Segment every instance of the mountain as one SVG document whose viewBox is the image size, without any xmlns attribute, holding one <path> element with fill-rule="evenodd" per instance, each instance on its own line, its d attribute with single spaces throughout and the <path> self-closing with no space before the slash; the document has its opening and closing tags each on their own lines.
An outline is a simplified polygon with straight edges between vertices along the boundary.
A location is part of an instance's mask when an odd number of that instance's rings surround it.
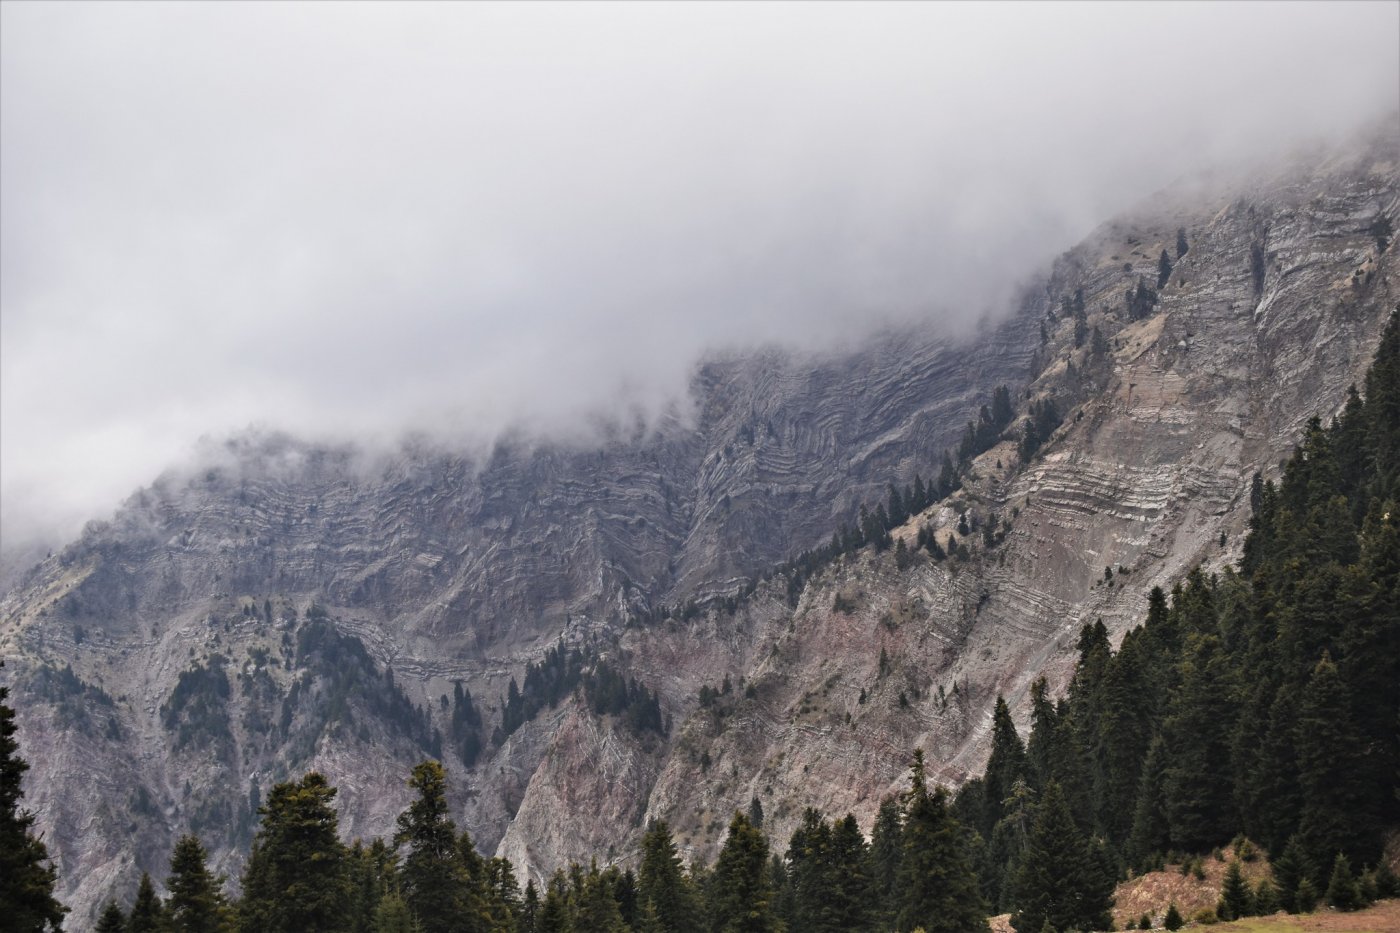
<svg viewBox="0 0 1400 933">
<path fill-rule="evenodd" d="M 25 791 L 60 865 L 61 895 L 81 927 L 110 894 L 129 898 L 142 868 L 160 878 L 175 835 L 199 832 L 223 872 L 238 873 L 263 790 L 313 767 L 339 787 L 342 822 L 349 835 L 384 835 L 410 797 L 404 782 L 412 762 L 432 754 L 449 765 L 456 815 L 478 841 L 535 875 L 594 852 L 629 861 L 647 816 L 666 816 L 687 856 L 712 857 L 730 813 L 759 799 L 773 838 L 785 839 L 808 804 L 868 822 L 920 746 L 936 778 L 954 784 L 983 767 L 997 694 L 1023 714 L 1036 676 L 1064 686 L 1081 624 L 1101 618 L 1115 636 L 1140 619 L 1149 589 L 1239 559 L 1254 472 L 1274 473 L 1314 415 L 1331 416 L 1364 372 L 1398 292 L 1396 253 L 1378 219 L 1400 214 L 1394 130 L 1241 180 L 1170 189 L 1100 229 L 1056 262 L 1006 318 L 955 341 L 931 327 L 887 335 L 856 350 L 814 358 L 772 350 L 711 360 L 695 373 L 690 408 L 653 425 L 610 424 L 589 444 L 510 438 L 477 456 L 418 441 L 389 455 L 250 433 L 210 451 L 198 468 L 168 473 L 20 578 L 0 601 L 0 648 L 31 767 Z M 1009 386 L 1014 418 L 971 445 L 958 487 L 863 547 L 822 548 L 862 510 L 901 513 L 887 487 L 925 486 L 1000 386 Z M 918 546 L 920 535 L 959 540 L 961 553 L 940 561 Z"/>
</svg>

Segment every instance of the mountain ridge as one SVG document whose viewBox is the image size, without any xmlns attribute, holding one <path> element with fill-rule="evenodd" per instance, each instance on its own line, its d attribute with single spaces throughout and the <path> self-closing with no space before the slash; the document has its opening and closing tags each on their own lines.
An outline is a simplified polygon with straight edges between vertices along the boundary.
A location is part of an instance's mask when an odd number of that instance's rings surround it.
<svg viewBox="0 0 1400 933">
<path fill-rule="evenodd" d="M 1288 451 L 1312 413 L 1331 414 L 1364 367 L 1395 294 L 1395 249 L 1380 249 L 1369 224 L 1397 210 L 1393 139 L 1367 150 L 1315 164 L 1301 180 L 1154 217 L 1109 222 L 1061 259 L 1015 314 L 969 350 L 894 338 L 828 367 L 717 365 L 718 386 L 749 382 L 750 412 L 738 390 L 698 416 L 705 442 L 684 433 L 631 459 L 615 451 L 554 453 L 469 476 L 464 461 L 396 464 L 366 493 L 338 463 L 311 462 L 312 488 L 216 475 L 140 493 L 114 522 L 46 561 L 0 603 L 0 648 L 15 683 L 36 811 L 69 813 L 48 823 L 71 904 L 92 908 L 135 866 L 157 868 L 161 838 L 205 810 L 236 812 L 249 767 L 263 782 L 298 765 L 286 750 L 231 722 L 237 769 L 201 763 L 175 748 L 158 712 L 191 660 L 224 653 L 281 699 L 308 672 L 290 647 L 314 604 L 360 641 L 450 740 L 444 699 L 461 677 L 495 720 L 494 697 L 559 638 L 620 663 L 658 693 L 674 724 L 668 738 L 631 735 L 574 698 L 522 726 L 464 776 L 456 805 L 471 832 L 536 876 L 578 848 L 622 855 L 647 816 L 672 818 L 687 854 L 709 855 L 705 827 L 758 796 L 780 833 L 807 802 L 867 819 L 920 745 L 940 778 L 955 782 L 981 767 L 992 697 L 1004 692 L 1017 708 L 1038 673 L 1063 684 L 1079 622 L 1102 616 L 1116 634 L 1137 618 L 1147 588 L 1179 579 L 1190 566 L 1234 560 L 1247 516 L 1248 476 Z M 1013 434 L 969 463 L 963 488 L 892 533 L 907 548 L 925 524 L 945 541 L 962 513 L 1010 520 L 1003 541 L 960 562 L 924 558 L 902 569 L 871 547 L 828 564 L 790 605 L 780 580 L 763 582 L 730 613 L 712 600 L 690 619 L 638 620 L 686 597 L 729 597 L 765 570 L 824 543 L 838 520 L 934 465 L 1000 383 L 1028 401 L 1055 399 L 1066 423 L 1022 466 Z M 336 778 L 348 832 L 379 832 L 406 798 L 389 728 L 368 719 L 366 742 L 327 722 L 305 760 Z M 113 720 L 138 745 L 138 756 L 61 725 L 62 705 L 34 690 L 33 670 L 63 662 L 110 695 Z M 113 812 L 120 784 L 152 787 L 157 813 L 130 846 Z M 1146 316 L 1130 319 L 1134 283 L 1157 280 L 1157 250 L 1171 250 L 1178 225 L 1190 239 Z M 1083 288 L 1083 327 L 1097 327 L 1108 349 L 1075 335 L 1074 290 Z M 237 839 L 210 840 L 225 871 L 238 865 Z M 240 685 L 229 692 L 240 716 L 260 707 L 257 693 Z M 108 771 L 101 793 L 63 794 L 99 769 Z M 695 698 L 727 677 L 718 715 Z M 293 708 L 292 725 L 316 722 L 319 706 Z M 694 476 L 688 489 L 667 488 L 672 475 Z M 83 693 L 87 713 L 104 703 Z"/>
</svg>

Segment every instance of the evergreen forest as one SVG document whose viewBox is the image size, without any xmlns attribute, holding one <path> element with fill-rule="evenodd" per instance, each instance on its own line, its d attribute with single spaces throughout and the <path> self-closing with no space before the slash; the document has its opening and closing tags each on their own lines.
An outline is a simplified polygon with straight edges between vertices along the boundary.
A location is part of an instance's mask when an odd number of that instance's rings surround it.
<svg viewBox="0 0 1400 933">
<path fill-rule="evenodd" d="M 391 838 L 347 843 L 339 833 L 333 785 L 315 771 L 270 789 L 235 899 L 211 872 L 200 839 L 190 834 L 174 843 L 162 898 L 148 875 L 134 880 L 135 900 L 103 911 L 100 932 L 467 933 L 764 933 L 781 930 L 958 933 L 987 930 L 987 916 L 1007 912 L 1018 933 L 1111 929 L 1114 887 L 1127 877 L 1190 861 L 1230 843 L 1237 858 L 1267 857 L 1272 872 L 1252 887 L 1232 863 L 1214 916 L 1223 919 L 1328 905 L 1345 911 L 1400 891 L 1382 856 L 1387 838 L 1400 823 L 1400 315 L 1393 315 L 1364 386 L 1329 425 L 1315 418 L 1277 482 L 1253 478 L 1251 527 L 1240 565 L 1212 574 L 1198 568 L 1170 592 L 1151 591 L 1143 622 L 1114 645 L 1102 621 L 1082 627 L 1074 677 L 1060 698 L 1041 679 L 1032 690 L 1029 733 L 1023 742 L 1002 699 L 995 706 L 991 754 L 984 774 L 951 793 L 927 780 L 922 752 L 913 751 L 907 789 L 883 802 L 867 835 L 851 814 L 836 818 L 808 808 L 787 840 L 769 838 L 758 801 L 733 816 L 713 864 L 684 864 L 666 822 L 650 822 L 630 868 L 581 862 L 522 886 L 509 860 L 483 857 L 450 816 L 447 772 L 436 760 L 418 763 L 407 781 L 414 795 Z M 14 716 L 0 691 L 0 916 L 15 931 L 60 929 L 66 909 L 53 898 L 55 871 L 20 799 L 24 763 L 14 738 Z M 575 688 L 598 713 L 625 714 L 632 729 L 666 733 L 656 694 L 602 663 L 590 669 L 561 648 L 526 674 L 526 689 L 508 697 L 505 733 Z M 839 531 L 831 549 L 880 538 L 891 515 L 905 514 L 957 478 L 950 462 L 947 481 L 899 494 L 868 529 Z M 215 665 L 182 684 L 164 715 L 199 722 L 189 711 L 218 698 L 222 671 Z M 967 431 L 967 451 L 979 449 L 1009 421 L 1005 396 Z M 480 715 L 460 689 L 454 699 L 454 742 L 479 742 Z M 1145 924 L 1175 929 L 1183 920 L 1174 906 Z M 188 740 L 218 742 L 191 726 Z"/>
</svg>

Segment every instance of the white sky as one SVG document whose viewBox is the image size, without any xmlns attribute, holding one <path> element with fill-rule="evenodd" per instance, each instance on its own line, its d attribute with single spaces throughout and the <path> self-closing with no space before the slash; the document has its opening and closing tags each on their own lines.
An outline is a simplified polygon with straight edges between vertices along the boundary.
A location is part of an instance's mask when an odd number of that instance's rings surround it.
<svg viewBox="0 0 1400 933">
<path fill-rule="evenodd" d="M 32 533 L 69 534 L 188 452 L 196 438 L 258 424 L 326 437 L 387 438 L 406 427 L 482 435 L 522 421 L 547 432 L 626 405 L 653 412 L 684 389 L 690 366 L 705 349 L 777 341 L 818 348 L 857 338 L 882 322 L 933 318 L 953 328 L 1004 305 L 1014 284 L 1113 212 L 1210 161 L 1257 155 L 1305 136 L 1334 134 L 1400 105 L 1400 3 L 667 4 L 5 3 L 0 8 L 0 529 L 9 544 Z"/>
</svg>

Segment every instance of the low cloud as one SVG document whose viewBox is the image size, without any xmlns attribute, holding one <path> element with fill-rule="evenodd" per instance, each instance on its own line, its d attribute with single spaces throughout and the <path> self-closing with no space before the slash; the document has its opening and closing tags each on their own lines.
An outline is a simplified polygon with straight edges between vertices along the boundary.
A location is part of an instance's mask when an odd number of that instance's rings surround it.
<svg viewBox="0 0 1400 933">
<path fill-rule="evenodd" d="M 1396 4 L 334 4 L 4 4 L 0 68 L 0 526 L 9 544 L 36 531 L 65 536 L 190 450 L 194 439 L 255 423 L 319 437 L 390 437 L 405 429 L 484 437 L 510 424 L 563 432 L 603 412 L 659 412 L 683 394 L 695 361 L 707 350 L 770 343 L 825 349 L 890 323 L 931 320 L 955 333 L 1004 308 L 1017 282 L 1108 216 L 1194 169 L 1336 134 L 1400 105 Z"/>
</svg>

